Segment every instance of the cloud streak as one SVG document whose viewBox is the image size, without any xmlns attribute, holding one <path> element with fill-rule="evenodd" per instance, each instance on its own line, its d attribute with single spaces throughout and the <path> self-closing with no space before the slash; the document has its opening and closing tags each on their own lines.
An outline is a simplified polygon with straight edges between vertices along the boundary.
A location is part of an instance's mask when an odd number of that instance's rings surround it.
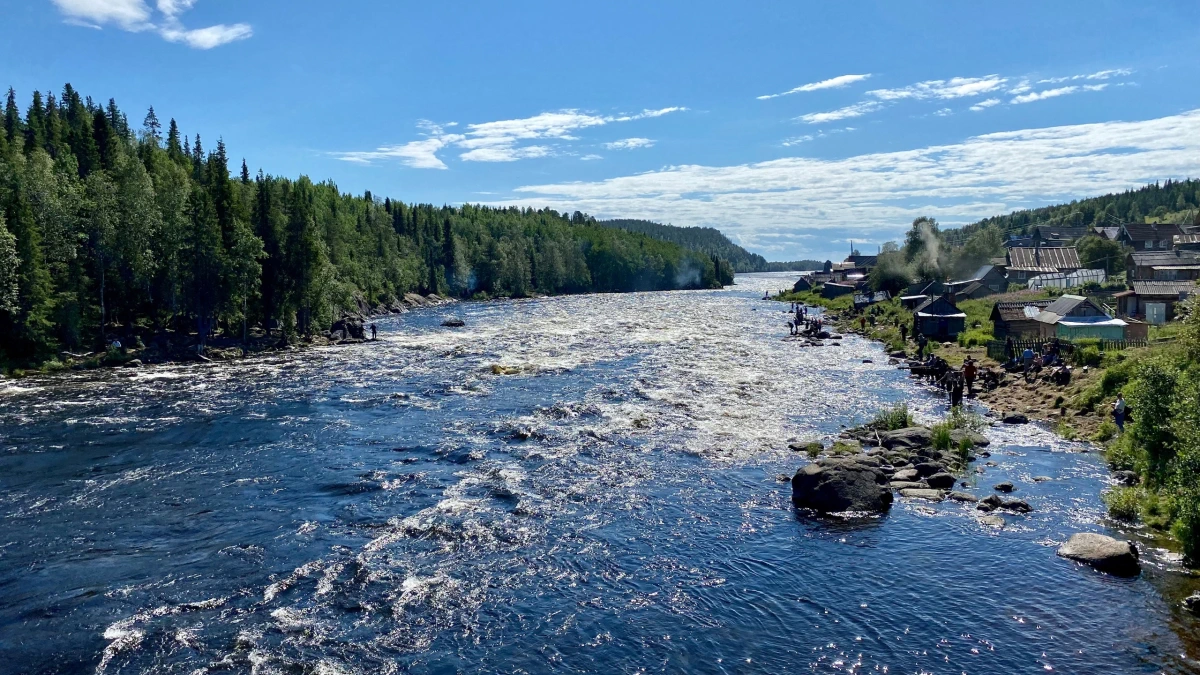
<svg viewBox="0 0 1200 675">
<path fill-rule="evenodd" d="M 842 88 L 847 86 L 870 78 L 872 74 L 847 74 L 820 81 L 799 86 L 785 92 L 774 94 L 758 96 L 756 100 L 767 100 L 800 93 L 816 91 L 826 89 Z"/>
<path fill-rule="evenodd" d="M 866 94 L 885 101 L 909 99 L 922 100 L 933 99 L 946 100 L 983 95 L 1000 89 L 1008 80 L 997 75 L 989 75 L 982 77 L 957 77 L 946 80 L 929 80 L 900 88 L 871 90 Z"/>
<path fill-rule="evenodd" d="M 336 158 L 353 163 L 368 164 L 384 160 L 397 160 L 408 167 L 428 169 L 447 169 L 447 165 L 437 156 L 438 152 L 450 147 L 460 149 L 459 159 L 468 162 L 500 163 L 555 155 L 554 143 L 577 141 L 576 132 L 591 128 L 658 117 L 688 110 L 681 106 L 657 109 L 646 109 L 639 113 L 604 116 L 586 113 L 573 109 L 548 112 L 525 118 L 468 124 L 463 132 L 450 133 L 446 128 L 427 121 L 418 124 L 428 138 L 397 145 L 382 146 L 372 151 L 356 151 L 331 153 Z M 608 149 L 633 149 L 653 146 L 654 140 L 636 137 L 605 143 Z M 599 158 L 589 155 L 589 159 Z"/>
<path fill-rule="evenodd" d="M 98 29 L 110 24 L 129 32 L 155 32 L 169 42 L 185 44 L 196 49 L 207 50 L 232 42 L 249 38 L 253 35 L 253 27 L 244 23 L 215 25 L 198 29 L 187 29 L 179 18 L 195 5 L 196 0 L 158 0 L 156 7 L 161 19 L 154 21 L 154 13 L 144 0 L 51 0 L 69 23 Z"/>
<path fill-rule="evenodd" d="M 799 116 L 794 120 L 808 124 L 820 124 L 863 116 L 881 108 L 882 104 L 875 101 L 865 101 L 835 110 L 826 112 L 811 113 Z"/>
<path fill-rule="evenodd" d="M 1098 84 L 1100 85 L 1069 86 L 1051 89 L 1019 95 L 1011 99 L 1010 103 L 1019 105 L 1072 94 L 1087 91 L 1100 91 L 1106 89 L 1108 84 Z"/>
<path fill-rule="evenodd" d="M 1200 109 L 1183 114 L 1151 120 L 1051 127 L 981 135 L 957 143 L 829 160 L 797 157 L 735 166 L 686 165 L 601 181 L 530 185 L 517 189 L 517 197 L 500 204 L 569 207 L 604 217 L 647 218 L 682 225 L 718 226 L 745 244 L 767 253 L 780 249 L 793 256 L 805 252 L 802 235 L 818 234 L 821 242 L 835 235 L 877 240 L 896 239 L 916 215 L 931 214 L 950 227 L 999 213 L 1124 189 L 1165 178 L 1195 176 L 1200 147 Z"/>
</svg>

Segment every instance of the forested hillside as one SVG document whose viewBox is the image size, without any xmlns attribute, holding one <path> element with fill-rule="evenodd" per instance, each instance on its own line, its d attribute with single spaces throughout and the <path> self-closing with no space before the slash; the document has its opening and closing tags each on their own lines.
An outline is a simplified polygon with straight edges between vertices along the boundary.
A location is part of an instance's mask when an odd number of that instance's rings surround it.
<svg viewBox="0 0 1200 675">
<path fill-rule="evenodd" d="M 773 271 L 784 271 L 820 269 L 823 263 L 817 261 L 769 262 L 762 256 L 751 253 L 731 241 L 717 229 L 709 227 L 681 227 L 634 219 L 599 220 L 599 225 L 647 235 L 657 239 L 674 243 L 691 250 L 728 261 L 737 273 Z"/>
<path fill-rule="evenodd" d="M 1153 220 L 1185 220 L 1189 225 L 1198 217 L 1200 204 L 1200 180 L 1189 179 L 1184 181 L 1167 181 L 1148 185 L 1139 189 L 1079 200 L 1064 204 L 1029 210 L 1020 210 L 1009 214 L 991 217 L 958 229 L 947 230 L 943 233 L 954 242 L 964 241 L 973 233 L 985 227 L 994 227 L 1005 235 L 1029 233 L 1033 227 L 1040 225 L 1071 227 L 1100 226 L 1118 226 L 1123 223 L 1142 222 L 1149 218 Z"/>
<path fill-rule="evenodd" d="M 287 336 L 325 330 L 344 308 L 381 305 L 409 291 L 471 297 L 715 287 L 732 282 L 732 268 L 717 255 L 697 252 L 651 236 L 599 226 L 582 213 L 572 217 L 549 210 L 438 207 L 342 193 L 334 183 L 250 173 L 245 161 L 230 174 L 228 151 L 220 140 L 209 151 L 198 134 L 188 139 L 172 118 L 164 128 L 152 107 L 137 131 L 112 99 L 102 107 L 67 85 L 58 97 L 36 93 L 23 115 L 10 88 L 0 140 L 0 362 L 29 363 L 62 349 L 88 349 L 105 345 L 106 338 L 148 331 L 194 332 L 200 341 L 213 334 L 241 335 L 246 325 L 279 326 Z"/>
</svg>

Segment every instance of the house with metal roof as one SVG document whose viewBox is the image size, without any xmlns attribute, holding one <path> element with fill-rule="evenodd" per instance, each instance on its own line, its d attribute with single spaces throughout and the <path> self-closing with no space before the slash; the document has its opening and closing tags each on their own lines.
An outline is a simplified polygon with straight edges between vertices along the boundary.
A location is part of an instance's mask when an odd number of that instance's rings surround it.
<svg viewBox="0 0 1200 675">
<path fill-rule="evenodd" d="M 1113 295 L 1117 302 L 1118 313 L 1122 316 L 1139 319 L 1154 325 L 1160 325 L 1175 318 L 1177 314 L 1177 305 L 1198 292 L 1197 281 L 1164 281 L 1147 280 L 1130 282 L 1131 289 Z"/>
<path fill-rule="evenodd" d="M 1008 337 L 1030 337 L 1040 335 L 1040 323 L 1036 320 L 1041 311 L 1051 304 L 1051 300 L 1036 300 L 1034 301 L 1020 301 L 998 302 L 994 305 L 990 318 L 993 323 L 993 334 L 997 339 L 1002 340 Z"/>
<path fill-rule="evenodd" d="M 1179 250 L 1186 250 L 1195 251 L 1200 250 L 1200 234 L 1184 234 L 1182 235 L 1176 235 L 1173 239 L 1174 249 Z"/>
<path fill-rule="evenodd" d="M 946 283 L 946 290 L 950 292 L 956 300 L 967 299 L 976 299 L 997 293 L 1006 292 L 1008 284 L 1003 268 L 988 264 L 982 266 L 966 279 Z"/>
<path fill-rule="evenodd" d="M 1095 235 L 1107 240 L 1117 240 L 1120 234 L 1120 227 L 1102 227 L 1099 226 L 1092 228 Z"/>
<path fill-rule="evenodd" d="M 1066 273 L 1072 272 L 1082 267 L 1077 250 L 1073 247 L 1020 247 L 1009 249 L 1007 257 L 1008 280 L 1019 283 L 1024 283 L 1030 278 L 1036 275 L 1061 272 Z"/>
<path fill-rule="evenodd" d="M 1129 283 L 1139 280 L 1157 280 L 1166 281 L 1200 279 L 1200 251 L 1176 250 L 1161 251 L 1142 251 L 1130 253 L 1126 257 L 1126 276 Z"/>
<path fill-rule="evenodd" d="M 920 334 L 934 340 L 943 341 L 954 340 L 959 334 L 965 330 L 966 314 L 944 296 L 939 296 L 928 299 L 916 308 L 913 314 L 913 335 Z"/>
<path fill-rule="evenodd" d="M 1064 339 L 1096 338 L 1114 340 L 1124 340 L 1127 322 L 1113 317 L 1091 299 L 1075 295 L 1063 295 L 1052 302 L 1038 314 L 1036 320 L 1039 324 L 1039 333 L 1042 338 L 1058 337 Z"/>
<path fill-rule="evenodd" d="M 1166 224 L 1128 223 L 1122 225 L 1117 240 L 1131 247 L 1137 251 L 1170 250 L 1173 246 L 1173 240 L 1175 236 L 1185 234 L 1178 225 Z"/>
</svg>

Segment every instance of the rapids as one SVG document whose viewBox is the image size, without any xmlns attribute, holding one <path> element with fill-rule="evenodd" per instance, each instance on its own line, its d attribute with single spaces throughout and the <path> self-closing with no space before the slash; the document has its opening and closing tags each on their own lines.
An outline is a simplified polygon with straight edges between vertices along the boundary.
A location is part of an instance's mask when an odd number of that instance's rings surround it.
<svg viewBox="0 0 1200 675">
<path fill-rule="evenodd" d="M 570 297 L 451 305 L 379 320 L 379 343 L 298 351 L 221 364 L 160 366 L 0 381 L 0 671 L 18 673 L 358 673 L 535 672 L 1180 673 L 1200 672 L 1197 620 L 1179 610 L 1178 600 L 1196 587 L 1169 552 L 1143 546 L 1144 574 L 1132 581 L 1106 576 L 1055 557 L 1055 547 L 1076 530 L 1106 531 L 1100 492 L 1110 483 L 1100 458 L 1035 427 L 991 429 L 994 466 L 972 479 L 980 495 L 1007 478 L 1036 509 L 998 531 L 980 527 L 970 505 L 898 502 L 887 516 L 855 524 L 815 520 L 793 510 L 786 476 L 808 461 L 787 449 L 787 441 L 830 436 L 895 400 L 907 400 L 926 421 L 945 412 L 945 403 L 889 365 L 879 346 L 851 337 L 838 347 L 806 348 L 784 340 L 784 306 L 760 300 L 764 291 L 790 286 L 795 275 L 743 275 L 726 290 Z M 439 325 L 451 315 L 466 320 L 464 330 Z"/>
</svg>

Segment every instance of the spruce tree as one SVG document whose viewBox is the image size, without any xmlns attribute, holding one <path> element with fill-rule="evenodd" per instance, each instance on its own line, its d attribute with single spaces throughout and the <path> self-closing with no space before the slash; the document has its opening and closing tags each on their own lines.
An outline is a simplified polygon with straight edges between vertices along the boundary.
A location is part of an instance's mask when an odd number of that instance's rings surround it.
<svg viewBox="0 0 1200 675">
<path fill-rule="evenodd" d="M 8 91 L 5 113 L 5 130 L 9 143 L 15 146 L 20 138 L 23 140 L 23 125 L 19 109 L 16 102 L 16 94 L 14 89 L 10 87 Z"/>
<path fill-rule="evenodd" d="M 161 125 L 154 110 L 153 106 L 150 106 L 143 123 L 144 131 L 147 139 L 157 147 L 161 142 Z"/>
<path fill-rule="evenodd" d="M 169 124 L 169 130 L 167 140 L 167 149 L 168 155 L 173 161 L 178 161 L 183 153 L 183 150 L 180 144 L 180 132 L 176 120 L 172 118 Z"/>
</svg>

